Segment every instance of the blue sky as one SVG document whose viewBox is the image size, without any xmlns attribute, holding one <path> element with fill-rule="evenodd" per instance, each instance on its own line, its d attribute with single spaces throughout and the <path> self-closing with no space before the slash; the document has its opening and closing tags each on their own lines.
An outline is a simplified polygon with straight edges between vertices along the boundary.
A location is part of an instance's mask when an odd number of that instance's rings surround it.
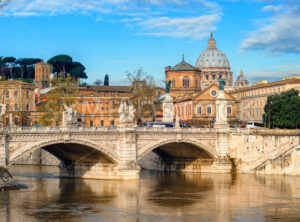
<svg viewBox="0 0 300 222">
<path fill-rule="evenodd" d="M 210 32 L 214 33 L 218 48 L 226 54 L 235 78 L 242 68 L 249 81 L 255 81 L 259 79 L 278 80 L 285 76 L 292 74 L 300 74 L 300 0 L 294 0 L 157 0 L 11 0 L 0 13 L 0 56 L 29 57 L 42 57 L 46 60 L 57 54 L 68 54 L 85 65 L 89 78 L 87 82 L 91 83 L 97 78 L 103 79 L 105 74 L 109 74 L 112 84 L 126 84 L 126 71 L 132 72 L 137 69 L 141 68 L 160 82 L 164 77 L 164 67 L 177 65 L 184 53 L 186 62 L 194 65 L 199 54 L 206 48 Z"/>
</svg>

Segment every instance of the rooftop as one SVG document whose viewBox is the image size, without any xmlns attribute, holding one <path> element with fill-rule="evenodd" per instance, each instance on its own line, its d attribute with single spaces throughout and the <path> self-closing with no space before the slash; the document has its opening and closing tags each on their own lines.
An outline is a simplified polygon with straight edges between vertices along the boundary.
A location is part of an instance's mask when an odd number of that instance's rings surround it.
<svg viewBox="0 0 300 222">
<path fill-rule="evenodd" d="M 88 88 L 86 89 L 90 89 L 98 92 L 113 92 L 126 93 L 130 93 L 132 89 L 132 87 L 130 86 L 106 86 L 100 85 L 102 86 L 95 85 L 91 85 L 86 87 Z"/>
<path fill-rule="evenodd" d="M 199 69 L 191 65 L 186 62 L 185 63 L 184 57 L 183 55 L 182 61 L 168 70 L 169 71 L 200 71 Z"/>
<path fill-rule="evenodd" d="M 268 83 L 264 83 L 248 87 L 246 87 L 232 91 L 229 93 L 233 94 L 246 91 L 254 89 L 257 89 L 269 87 L 279 85 L 287 84 L 291 84 L 300 83 L 300 79 L 287 79 L 289 80 L 284 80 L 273 82 Z"/>
</svg>

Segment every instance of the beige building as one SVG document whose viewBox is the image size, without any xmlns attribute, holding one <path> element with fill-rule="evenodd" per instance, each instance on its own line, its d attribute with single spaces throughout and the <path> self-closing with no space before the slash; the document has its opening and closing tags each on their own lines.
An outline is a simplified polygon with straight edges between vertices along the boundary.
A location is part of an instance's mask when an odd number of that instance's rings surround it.
<svg viewBox="0 0 300 222">
<path fill-rule="evenodd" d="M 35 103 L 34 90 L 36 87 L 32 84 L 19 81 L 0 81 L 0 103 L 6 104 L 6 113 L 3 119 L 5 125 L 9 125 L 9 115 L 12 114 L 13 120 L 14 125 L 30 125 L 30 120 L 29 118 L 30 112 L 35 111 Z"/>
<path fill-rule="evenodd" d="M 237 118 L 239 118 L 243 121 L 251 121 L 264 122 L 262 116 L 264 112 L 264 107 L 267 102 L 267 97 L 271 95 L 278 94 L 282 92 L 287 91 L 291 89 L 295 89 L 300 91 L 300 79 L 293 78 L 295 79 L 290 79 L 279 81 L 268 83 L 264 83 L 252 86 L 239 89 L 231 92 L 231 95 L 236 99 L 237 105 Z"/>
</svg>

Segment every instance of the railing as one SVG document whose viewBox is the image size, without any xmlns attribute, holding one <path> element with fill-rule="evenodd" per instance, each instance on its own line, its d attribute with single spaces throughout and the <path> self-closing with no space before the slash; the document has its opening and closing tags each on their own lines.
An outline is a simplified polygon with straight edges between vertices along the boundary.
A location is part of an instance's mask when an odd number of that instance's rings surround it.
<svg viewBox="0 0 300 222">
<path fill-rule="evenodd" d="M 140 132 L 168 132 L 201 133 L 229 133 L 227 134 L 234 133 L 255 134 L 260 134 L 283 135 L 300 135 L 300 130 L 273 129 L 257 129 L 235 128 L 220 129 L 212 128 L 207 128 L 185 127 L 178 128 L 160 127 L 131 127 L 126 128 L 126 130 Z M 4 127 L 2 131 L 7 132 L 18 133 L 16 132 L 25 133 L 31 133 L 38 132 L 36 133 L 47 132 L 105 132 L 112 131 L 112 132 L 124 129 L 116 126 L 104 127 L 65 127 L 57 126 L 53 127 L 51 126 L 47 127 L 37 126 L 32 126 L 28 127 Z"/>
<path fill-rule="evenodd" d="M 250 134 L 264 134 L 281 135 L 300 135 L 300 129 L 250 129 Z"/>
</svg>

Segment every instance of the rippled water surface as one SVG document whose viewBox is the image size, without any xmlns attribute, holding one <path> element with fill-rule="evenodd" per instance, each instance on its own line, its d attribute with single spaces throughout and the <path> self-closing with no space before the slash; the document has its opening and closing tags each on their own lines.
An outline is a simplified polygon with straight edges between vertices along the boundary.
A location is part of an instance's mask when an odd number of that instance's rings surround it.
<svg viewBox="0 0 300 222">
<path fill-rule="evenodd" d="M 244 175 L 185 174 L 142 171 L 140 180 L 122 181 L 115 181 L 68 179 L 58 178 L 58 167 L 14 166 L 10 169 L 18 183 L 27 184 L 27 189 L 0 192 L 0 221 L 62 221 L 66 222 L 73 221 L 134 221 L 138 222 L 149 221 L 188 222 L 207 221 L 300 221 L 300 177 L 282 176 Z"/>
</svg>

